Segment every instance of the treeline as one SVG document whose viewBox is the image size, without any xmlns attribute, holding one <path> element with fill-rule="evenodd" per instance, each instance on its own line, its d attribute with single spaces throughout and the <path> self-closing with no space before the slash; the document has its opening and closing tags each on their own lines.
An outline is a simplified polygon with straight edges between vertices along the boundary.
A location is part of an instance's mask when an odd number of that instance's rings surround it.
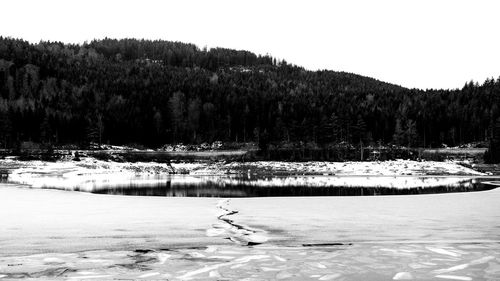
<svg viewBox="0 0 500 281">
<path fill-rule="evenodd" d="M 194 45 L 177 42 L 128 39 L 119 40 L 109 39 L 97 40 L 79 45 L 48 42 L 33 44 L 22 40 L 0 37 L 0 144 L 4 147 L 12 147 L 21 142 L 26 141 L 54 144 L 97 142 L 119 144 L 135 143 L 151 147 L 157 147 L 166 143 L 194 143 L 220 141 L 274 143 L 313 143 L 321 147 L 344 142 L 353 144 L 388 143 L 409 146 L 439 146 L 444 143 L 450 146 L 492 139 L 496 120 L 500 115 L 500 79 L 490 79 L 481 84 L 469 82 L 462 89 L 450 90 L 427 90 L 409 89 L 354 74 L 330 71 L 308 71 L 269 56 L 258 56 L 250 52 L 219 48 L 201 49 Z"/>
</svg>

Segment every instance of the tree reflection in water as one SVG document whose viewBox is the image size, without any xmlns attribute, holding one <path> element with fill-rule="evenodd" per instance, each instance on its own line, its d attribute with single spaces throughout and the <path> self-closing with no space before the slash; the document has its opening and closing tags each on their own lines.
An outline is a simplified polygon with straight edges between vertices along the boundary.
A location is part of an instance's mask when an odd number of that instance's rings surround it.
<svg viewBox="0 0 500 281">
<path fill-rule="evenodd" d="M 107 185 L 95 186 L 90 190 L 82 190 L 75 188 L 77 190 L 103 194 L 148 196 L 191 197 L 263 197 L 286 196 L 359 196 L 424 194 L 458 192 L 466 192 L 488 190 L 497 187 L 487 183 L 486 179 L 454 178 L 404 177 L 402 182 L 400 177 L 387 177 L 380 180 L 379 176 L 377 181 L 372 181 L 372 177 L 343 177 L 340 182 L 338 177 L 321 177 L 321 181 L 314 181 L 314 177 L 308 177 L 313 180 L 304 181 L 304 177 L 287 177 L 255 180 L 244 178 L 214 177 L 201 177 L 194 180 L 189 177 L 175 176 L 161 180 L 145 182 L 143 181 L 135 182 L 131 180 L 129 185 Z"/>
</svg>

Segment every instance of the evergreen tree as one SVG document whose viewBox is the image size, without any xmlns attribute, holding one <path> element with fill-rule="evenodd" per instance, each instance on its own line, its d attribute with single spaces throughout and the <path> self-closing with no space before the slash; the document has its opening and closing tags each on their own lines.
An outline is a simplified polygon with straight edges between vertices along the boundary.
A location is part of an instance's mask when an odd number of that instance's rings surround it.
<svg viewBox="0 0 500 281">
<path fill-rule="evenodd" d="M 341 126 L 339 122 L 339 119 L 335 113 L 332 113 L 329 119 L 329 121 L 331 129 L 331 138 L 332 142 L 338 142 L 340 138 Z"/>
<path fill-rule="evenodd" d="M 181 134 L 184 127 L 184 115 L 185 111 L 184 104 L 185 95 L 181 92 L 175 92 L 169 100 L 169 107 L 171 115 L 172 126 L 173 130 L 173 138 L 174 142 L 178 142 Z"/>
<path fill-rule="evenodd" d="M 366 128 L 366 124 L 360 115 L 359 114 L 354 129 L 355 140 L 354 141 L 361 144 L 366 142 L 367 137 Z"/>
<path fill-rule="evenodd" d="M 500 118 L 497 118 L 492 127 L 492 134 L 489 142 L 489 146 L 487 151 L 486 152 L 485 156 L 485 160 L 490 163 L 500 163 Z"/>
<path fill-rule="evenodd" d="M 401 123 L 402 123 L 400 119 L 398 119 L 397 118 L 395 127 L 394 132 L 392 139 L 393 144 L 398 145 L 404 145 L 406 140 L 406 135 Z"/>
<path fill-rule="evenodd" d="M 52 135 L 51 128 L 48 115 L 46 115 L 41 124 L 40 129 L 41 141 L 46 144 L 50 144 L 51 142 Z"/>
<path fill-rule="evenodd" d="M 191 141 L 196 143 L 197 139 L 197 134 L 199 126 L 200 113 L 201 101 L 199 98 L 194 98 L 196 99 L 192 99 L 189 103 L 188 110 L 188 119 L 189 127 L 192 133 L 192 137 Z"/>
<path fill-rule="evenodd" d="M 417 142 L 418 138 L 417 130 L 415 121 L 408 119 L 406 124 L 406 128 L 405 135 L 406 140 L 405 144 L 409 147 L 413 147 Z"/>
<path fill-rule="evenodd" d="M 0 111 L 0 147 L 5 148 L 3 149 L 7 148 L 10 143 L 11 133 L 12 129 L 12 125 L 9 117 L 7 113 L 5 112 Z"/>
</svg>

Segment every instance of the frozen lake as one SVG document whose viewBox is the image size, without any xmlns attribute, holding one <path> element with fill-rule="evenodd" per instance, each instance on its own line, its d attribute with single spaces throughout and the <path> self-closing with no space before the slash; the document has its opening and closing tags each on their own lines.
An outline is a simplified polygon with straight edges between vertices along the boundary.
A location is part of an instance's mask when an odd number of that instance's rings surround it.
<svg viewBox="0 0 500 281">
<path fill-rule="evenodd" d="M 78 279 L 235 280 L 464 280 L 495 280 L 500 278 L 500 189 L 488 183 L 497 179 L 478 176 L 314 176 L 248 177 L 175 175 L 161 176 L 134 176 L 117 180 L 87 177 L 79 180 L 44 174 L 32 174 L 26 181 L 40 183 L 30 186 L 17 183 L 0 183 L 0 278 Z"/>
</svg>

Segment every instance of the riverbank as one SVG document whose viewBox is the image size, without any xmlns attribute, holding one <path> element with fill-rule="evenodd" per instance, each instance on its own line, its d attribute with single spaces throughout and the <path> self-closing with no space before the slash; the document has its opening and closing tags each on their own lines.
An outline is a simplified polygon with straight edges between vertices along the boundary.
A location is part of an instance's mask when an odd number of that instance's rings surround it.
<svg viewBox="0 0 500 281">
<path fill-rule="evenodd" d="M 389 161 L 355 162 L 284 162 L 267 161 L 247 162 L 205 161 L 158 163 L 154 162 L 120 162 L 99 160 L 91 157 L 83 157 L 77 161 L 69 159 L 57 161 L 23 161 L 13 158 L 0 160 L 0 171 L 2 171 L 4 180 L 12 183 L 23 184 L 35 188 L 51 188 L 72 190 L 93 191 L 95 187 L 104 186 L 154 185 L 169 180 L 173 185 L 176 180 L 168 175 L 188 175 L 192 177 L 182 177 L 183 184 L 200 182 L 201 178 L 211 181 L 215 180 L 220 183 L 231 185 L 239 184 L 241 179 L 251 180 L 255 184 L 266 186 L 274 184 L 278 186 L 290 185 L 301 186 L 317 186 L 321 185 L 336 186 L 375 186 L 396 187 L 400 186 L 409 187 L 418 187 L 442 185 L 450 181 L 442 176 L 451 176 L 452 182 L 459 182 L 461 177 L 475 177 L 488 175 L 454 162 L 416 161 L 405 160 Z M 360 177 L 388 177 L 368 181 Z M 428 179 L 421 179 L 416 177 L 433 177 Z M 412 177 L 401 180 L 403 176 Z M 206 177 L 215 177 L 211 179 Z"/>
<path fill-rule="evenodd" d="M 260 161 L 243 162 L 237 161 L 221 161 L 207 160 L 191 161 L 187 160 L 179 161 L 170 161 L 166 163 L 149 161 L 145 162 L 119 162 L 108 159 L 104 160 L 93 157 L 65 158 L 55 161 L 23 160 L 18 157 L 8 157 L 0 160 L 0 169 L 5 174 L 10 171 L 26 173 L 48 174 L 53 173 L 71 176 L 67 173 L 86 174 L 98 174 L 104 171 L 111 173 L 164 174 L 220 175 L 234 174 L 285 175 L 381 175 L 390 176 L 413 175 L 486 175 L 483 173 L 475 170 L 474 165 L 467 162 L 439 161 L 423 161 L 403 160 L 347 162 L 310 161 L 306 162 Z"/>
</svg>

